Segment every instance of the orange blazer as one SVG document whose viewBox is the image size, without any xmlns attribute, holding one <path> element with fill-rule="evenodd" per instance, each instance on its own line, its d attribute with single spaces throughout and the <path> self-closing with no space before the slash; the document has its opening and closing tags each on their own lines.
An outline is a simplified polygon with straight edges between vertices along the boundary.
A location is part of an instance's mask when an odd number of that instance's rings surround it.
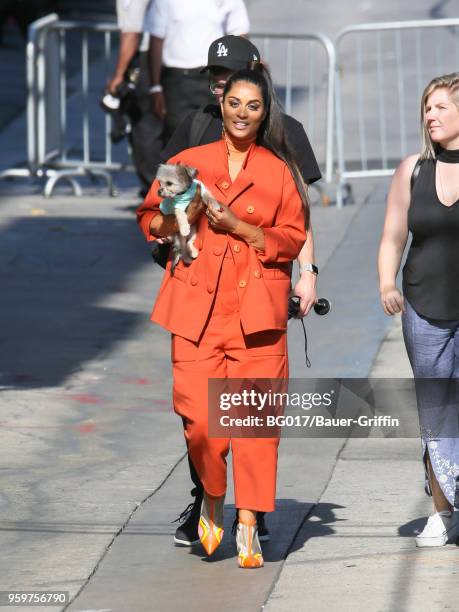
<svg viewBox="0 0 459 612">
<path fill-rule="evenodd" d="M 231 249 L 236 268 L 241 324 L 245 334 L 275 329 L 285 329 L 287 324 L 287 306 L 290 287 L 290 262 L 296 258 L 306 239 L 303 205 L 287 165 L 266 148 L 253 144 L 249 150 L 243 167 L 233 184 L 229 176 L 226 145 L 223 140 L 185 150 L 169 160 L 170 164 L 180 162 L 198 168 L 198 176 L 216 199 L 229 206 L 240 219 L 264 229 L 265 252 L 257 251 L 235 235 L 212 229 L 203 213 L 198 220 L 195 244 L 200 254 L 189 266 L 179 261 L 172 276 L 169 261 L 150 319 L 171 332 L 197 342 L 206 323 L 212 304 L 224 255 L 227 248 Z M 137 220 L 147 240 L 152 241 L 156 238 L 150 234 L 150 224 L 153 217 L 160 214 L 159 205 L 162 198 L 157 195 L 159 184 L 155 179 L 146 198 L 137 210 Z"/>
</svg>

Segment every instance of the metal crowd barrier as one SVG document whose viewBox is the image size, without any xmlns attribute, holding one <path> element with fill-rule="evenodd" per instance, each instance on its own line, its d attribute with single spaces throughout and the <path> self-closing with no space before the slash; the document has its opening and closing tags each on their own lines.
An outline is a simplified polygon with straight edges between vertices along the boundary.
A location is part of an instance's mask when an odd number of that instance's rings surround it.
<svg viewBox="0 0 459 612">
<path fill-rule="evenodd" d="M 364 24 L 351 26 L 339 32 L 334 45 L 324 34 L 289 35 L 255 33 L 252 37 L 270 68 L 274 82 L 286 111 L 302 121 L 323 171 L 326 186 L 337 181 L 337 206 L 342 206 L 349 179 L 389 176 L 403 156 L 420 149 L 419 106 L 422 89 L 431 78 L 440 74 L 456 71 L 459 61 L 459 19 Z M 132 168 L 126 148 L 111 144 L 111 118 L 98 107 L 102 90 L 115 64 L 117 51 L 112 38 L 117 35 L 117 24 L 61 21 L 53 13 L 30 25 L 27 52 L 28 100 L 27 104 L 28 164 L 26 169 L 14 168 L 3 172 L 0 176 L 30 176 L 47 178 L 44 195 L 51 196 L 57 181 L 69 181 L 76 195 L 82 194 L 78 176 L 102 177 L 113 195 L 112 172 Z M 68 43 L 80 50 L 79 57 L 67 53 Z M 406 62 L 407 55 L 415 61 Z"/>
<path fill-rule="evenodd" d="M 349 179 L 390 176 L 402 158 L 420 150 L 420 102 L 423 89 L 433 77 L 459 70 L 459 19 L 442 19 L 353 25 L 341 31 L 335 40 L 336 56 L 336 123 L 338 190 L 337 200 L 338 206 L 342 204 L 345 185 Z M 415 61 L 406 62 L 407 54 Z"/>
<path fill-rule="evenodd" d="M 113 44 L 113 35 L 117 36 L 117 24 L 76 21 L 60 21 L 54 13 L 35 22 L 30 26 L 27 59 L 28 101 L 27 105 L 28 165 L 27 169 L 11 169 L 1 174 L 4 176 L 30 176 L 47 178 L 43 194 L 50 197 L 58 181 L 69 181 L 76 196 L 82 194 L 78 178 L 85 175 L 102 177 L 107 183 L 110 194 L 114 193 L 111 172 L 132 168 L 125 146 L 113 146 L 110 139 L 111 119 L 98 105 L 102 90 L 116 63 L 116 48 Z M 275 85 L 285 103 L 286 113 L 292 113 L 303 122 L 323 168 L 326 181 L 331 182 L 333 169 L 333 146 L 334 46 L 325 35 L 307 34 L 303 36 L 277 35 L 258 33 L 253 38 L 271 68 Z M 67 52 L 69 43 L 79 50 L 78 62 L 72 65 L 70 60 L 76 56 Z"/>
<path fill-rule="evenodd" d="M 316 156 L 323 170 L 324 180 L 330 184 L 333 178 L 334 114 L 334 83 L 335 49 L 331 40 L 325 35 L 308 33 L 303 35 L 254 33 L 251 38 L 259 49 L 263 59 L 268 65 L 286 113 L 293 116 L 303 124 Z"/>
<path fill-rule="evenodd" d="M 15 176 L 46 177 L 44 195 L 50 197 L 58 181 L 64 180 L 70 183 L 76 196 L 83 194 L 77 178 L 85 175 L 93 178 L 100 177 L 106 182 L 110 195 L 115 193 L 111 172 L 131 168 L 127 152 L 118 150 L 115 154 L 110 138 L 111 118 L 98 106 L 104 84 L 114 65 L 112 35 L 117 33 L 116 24 L 108 24 L 60 21 L 55 13 L 31 23 L 27 48 L 27 168 L 11 169 L 2 173 L 2 177 Z M 67 44 L 77 45 L 81 53 L 78 62 L 73 65 L 67 58 Z"/>
</svg>

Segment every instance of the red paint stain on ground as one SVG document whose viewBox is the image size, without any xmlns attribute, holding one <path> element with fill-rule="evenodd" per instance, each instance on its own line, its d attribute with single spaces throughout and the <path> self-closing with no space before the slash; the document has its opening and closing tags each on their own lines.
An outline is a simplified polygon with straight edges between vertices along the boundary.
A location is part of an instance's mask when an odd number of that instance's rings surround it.
<svg viewBox="0 0 459 612">
<path fill-rule="evenodd" d="M 150 384 L 150 383 L 149 379 L 145 378 L 134 378 L 132 379 L 126 379 L 123 381 L 127 384 L 145 385 Z"/>
<path fill-rule="evenodd" d="M 75 394 L 73 395 L 68 395 L 69 398 L 84 404 L 100 404 L 107 403 L 103 399 L 96 395 L 87 394 Z"/>
<path fill-rule="evenodd" d="M 96 427 L 94 423 L 84 423 L 77 425 L 76 428 L 80 433 L 90 433 L 95 431 Z"/>
</svg>

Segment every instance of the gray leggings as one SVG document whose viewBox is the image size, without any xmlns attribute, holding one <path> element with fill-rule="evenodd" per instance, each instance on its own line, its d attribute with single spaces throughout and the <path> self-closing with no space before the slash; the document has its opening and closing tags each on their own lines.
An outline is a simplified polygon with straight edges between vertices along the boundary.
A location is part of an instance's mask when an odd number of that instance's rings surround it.
<svg viewBox="0 0 459 612">
<path fill-rule="evenodd" d="M 413 372 L 415 378 L 459 378 L 459 321 L 445 321 L 430 319 L 419 315 L 405 299 L 406 312 L 402 317 L 403 334 L 406 348 Z M 423 458 L 428 448 L 431 463 L 437 480 L 445 496 L 451 504 L 459 508 L 459 410 L 458 405 L 449 406 L 446 422 L 447 426 L 446 431 L 444 422 L 433 430 L 437 429 L 436 433 L 430 434 L 423 430 L 422 435 Z M 418 392 L 418 405 L 421 403 Z"/>
</svg>

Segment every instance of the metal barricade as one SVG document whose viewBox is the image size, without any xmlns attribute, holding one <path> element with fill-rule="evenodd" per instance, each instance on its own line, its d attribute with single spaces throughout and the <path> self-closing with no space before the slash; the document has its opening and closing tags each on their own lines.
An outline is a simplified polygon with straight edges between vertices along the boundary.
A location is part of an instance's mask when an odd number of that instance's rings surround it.
<svg viewBox="0 0 459 612">
<path fill-rule="evenodd" d="M 252 37 L 270 68 L 276 88 L 287 112 L 303 123 L 324 174 L 325 183 L 332 184 L 334 171 L 334 148 L 336 144 L 337 205 L 342 206 L 344 190 L 349 179 L 389 176 L 403 156 L 419 150 L 419 105 L 422 89 L 432 77 L 457 70 L 459 55 L 459 19 L 432 20 L 352 25 L 338 33 L 335 44 L 324 34 L 308 34 L 300 35 L 255 33 Z M 110 137 L 111 118 L 98 107 L 102 89 L 116 62 L 113 35 L 117 33 L 116 23 L 104 23 L 59 21 L 57 14 L 52 14 L 30 25 L 27 52 L 28 100 L 27 104 L 28 166 L 25 170 L 14 168 L 3 172 L 0 176 L 46 176 L 45 195 L 50 196 L 57 181 L 64 179 L 70 182 L 76 195 L 82 194 L 77 178 L 82 175 L 102 176 L 113 194 L 111 172 L 132 168 L 125 147 L 113 147 Z M 77 61 L 72 64 L 75 53 L 67 54 L 68 43 L 79 50 Z"/>
<path fill-rule="evenodd" d="M 117 24 L 76 21 L 61 21 L 53 14 L 35 22 L 30 28 L 27 54 L 28 103 L 27 107 L 28 149 L 28 169 L 9 169 L 2 176 L 35 176 L 47 178 L 43 194 L 51 196 L 57 182 L 63 180 L 70 182 L 76 195 L 81 195 L 81 188 L 77 179 L 83 175 L 100 176 L 106 180 L 110 193 L 114 193 L 111 172 L 132 168 L 125 147 L 113 147 L 110 139 L 111 119 L 99 106 L 102 89 L 111 74 L 116 61 L 116 49 L 113 44 L 113 35 L 117 33 Z M 302 121 L 322 167 L 327 182 L 332 181 L 333 163 L 333 109 L 335 52 L 331 40 L 321 34 L 307 34 L 299 36 L 257 33 L 252 37 L 271 69 L 274 83 L 287 112 Z M 73 46 L 72 53 L 68 53 L 68 44 Z"/>
<path fill-rule="evenodd" d="M 28 89 L 27 112 L 27 153 L 28 167 L 24 169 L 11 169 L 2 173 L 2 177 L 15 176 L 46 177 L 44 196 L 51 196 L 57 181 L 64 180 L 69 181 L 76 196 L 82 193 L 77 178 L 86 175 L 92 178 L 99 177 L 106 181 L 110 195 L 115 193 L 111 172 L 132 168 L 126 150 L 114 149 L 110 138 L 111 117 L 103 112 L 99 105 L 104 85 L 115 61 L 112 39 L 117 30 L 116 24 L 72 21 L 59 21 L 57 14 L 51 14 L 33 23 L 30 27 L 27 48 L 27 83 Z M 68 43 L 79 49 L 77 62 L 68 59 Z"/>
<path fill-rule="evenodd" d="M 39 175 L 39 149 L 43 142 L 39 127 L 45 125 L 47 109 L 46 100 L 46 78 L 45 43 L 44 38 L 47 32 L 58 20 L 58 16 L 53 13 L 34 22 L 29 28 L 29 37 L 26 49 L 27 108 L 27 152 L 28 168 L 12 168 L 4 171 L 0 174 L 0 178 L 11 177 L 26 177 Z"/>
<path fill-rule="evenodd" d="M 286 113 L 293 116 L 303 124 L 314 151 L 323 171 L 325 181 L 330 184 L 333 176 L 334 116 L 334 103 L 335 49 L 331 40 L 324 34 L 306 34 L 302 35 L 282 34 L 270 34 L 254 33 L 251 38 L 259 49 L 262 57 L 269 67 L 275 84 Z"/>
<path fill-rule="evenodd" d="M 390 176 L 401 159 L 410 153 L 420 151 L 420 100 L 423 89 L 431 79 L 442 74 L 457 71 L 459 62 L 459 19 L 431 20 L 364 24 L 347 27 L 339 33 L 336 39 L 336 117 L 338 188 L 337 204 L 342 205 L 344 185 L 349 179 Z"/>
</svg>

